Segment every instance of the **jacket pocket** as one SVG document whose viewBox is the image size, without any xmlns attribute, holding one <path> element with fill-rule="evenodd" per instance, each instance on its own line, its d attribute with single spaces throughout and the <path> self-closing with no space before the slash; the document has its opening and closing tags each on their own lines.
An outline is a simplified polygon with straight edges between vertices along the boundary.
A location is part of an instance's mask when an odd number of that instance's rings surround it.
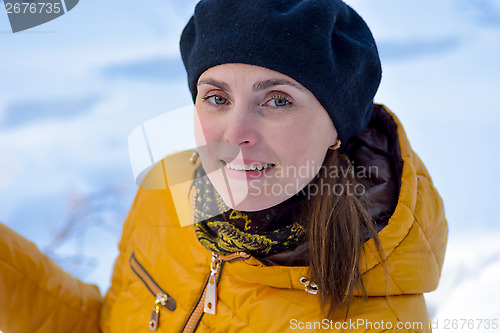
<svg viewBox="0 0 500 333">
<path fill-rule="evenodd" d="M 133 251 L 130 260 L 130 265 L 135 274 L 136 274 L 155 298 L 155 301 L 152 313 L 151 318 L 148 325 L 150 330 L 155 331 L 157 330 L 159 324 L 160 306 L 164 307 L 173 312 L 176 308 L 176 303 L 174 299 L 157 284 L 146 270 L 137 260 Z"/>
</svg>

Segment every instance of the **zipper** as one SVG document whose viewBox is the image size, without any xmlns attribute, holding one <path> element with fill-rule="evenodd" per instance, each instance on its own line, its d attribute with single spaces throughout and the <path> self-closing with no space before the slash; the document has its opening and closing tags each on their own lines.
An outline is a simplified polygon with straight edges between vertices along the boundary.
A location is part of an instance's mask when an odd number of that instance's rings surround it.
<svg viewBox="0 0 500 333">
<path fill-rule="evenodd" d="M 173 312 L 176 308 L 176 304 L 175 300 L 162 289 L 158 285 L 144 268 L 137 260 L 133 252 L 130 259 L 130 265 L 135 274 L 140 278 L 155 298 L 155 301 L 150 319 L 148 323 L 148 329 L 151 331 L 155 331 L 159 328 L 160 310 L 160 306 L 164 307 Z"/>
<path fill-rule="evenodd" d="M 156 296 L 155 306 L 152 313 L 149 323 L 149 327 L 148 325 L 150 331 L 156 331 L 158 327 L 159 322 L 160 308 L 160 304 L 164 306 L 166 305 L 166 301 L 168 300 L 168 296 L 164 295 L 166 294 L 159 293 Z"/>
<path fill-rule="evenodd" d="M 244 252 L 238 252 L 234 253 L 226 255 L 220 255 L 219 258 L 225 262 L 227 262 L 231 263 L 231 262 L 243 259 L 247 259 L 250 258 L 250 255 Z"/>
<path fill-rule="evenodd" d="M 208 313 L 214 315 L 216 314 L 217 296 L 217 280 L 220 274 L 221 267 L 222 261 L 218 255 L 214 254 L 212 256 L 211 268 L 211 272 L 206 287 L 206 292 L 204 302 L 204 313 Z"/>
<path fill-rule="evenodd" d="M 235 253 L 223 256 L 212 253 L 212 259 L 210 267 L 210 273 L 204 286 L 201 294 L 185 324 L 182 333 L 191 333 L 195 331 L 199 324 L 204 313 L 216 315 L 217 297 L 217 287 L 223 267 L 226 262 L 231 262 L 242 259 L 246 259 L 250 257 L 249 254 L 242 252 Z"/>
</svg>

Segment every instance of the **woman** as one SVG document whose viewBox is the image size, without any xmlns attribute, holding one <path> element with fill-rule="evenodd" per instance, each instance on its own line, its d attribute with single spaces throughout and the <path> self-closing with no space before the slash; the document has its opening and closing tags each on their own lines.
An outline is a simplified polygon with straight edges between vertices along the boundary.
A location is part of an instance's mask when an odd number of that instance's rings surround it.
<svg viewBox="0 0 500 333">
<path fill-rule="evenodd" d="M 8 332 L 139 332 L 148 329 L 167 332 L 217 331 L 280 332 L 301 329 L 357 332 L 400 331 L 430 332 L 423 293 L 436 289 L 444 257 L 447 229 L 442 202 L 418 156 L 412 151 L 399 120 L 383 106 L 372 103 L 382 75 L 377 50 L 368 26 L 352 9 L 339 0 L 288 1 L 270 0 L 201 0 L 181 37 L 180 46 L 195 107 L 195 129 L 199 155 L 186 151 L 169 156 L 150 171 L 136 197 L 125 225 L 110 288 L 103 301 L 97 289 L 66 275 L 33 246 L 3 226 L 0 238 L 2 271 L 0 328 Z M 159 180 L 167 184 L 164 190 L 146 188 Z"/>
</svg>

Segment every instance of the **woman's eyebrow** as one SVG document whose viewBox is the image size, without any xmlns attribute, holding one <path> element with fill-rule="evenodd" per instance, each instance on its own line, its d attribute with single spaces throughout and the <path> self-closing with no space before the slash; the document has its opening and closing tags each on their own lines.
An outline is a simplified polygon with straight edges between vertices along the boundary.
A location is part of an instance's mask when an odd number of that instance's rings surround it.
<svg viewBox="0 0 500 333">
<path fill-rule="evenodd" d="M 265 80 L 257 83 L 253 85 L 253 90 L 255 91 L 264 90 L 271 87 L 281 85 L 288 85 L 296 88 L 300 90 L 304 89 L 303 88 L 295 83 L 291 81 L 284 79 L 271 79 L 269 80 Z"/>
<path fill-rule="evenodd" d="M 224 82 L 219 81 L 212 79 L 206 79 L 204 80 L 200 80 L 197 84 L 197 86 L 203 85 L 204 84 L 211 85 L 222 90 L 224 90 L 230 92 L 231 90 L 228 84 Z"/>
<path fill-rule="evenodd" d="M 286 85 L 291 86 L 300 90 L 303 90 L 303 88 L 295 83 L 291 81 L 284 79 L 270 79 L 255 83 L 252 87 L 254 91 L 259 91 L 267 89 L 274 86 L 282 85 Z M 214 86 L 214 87 L 230 92 L 231 90 L 228 84 L 224 82 L 213 79 L 205 79 L 199 81 L 197 85 L 198 86 L 205 84 Z"/>
</svg>

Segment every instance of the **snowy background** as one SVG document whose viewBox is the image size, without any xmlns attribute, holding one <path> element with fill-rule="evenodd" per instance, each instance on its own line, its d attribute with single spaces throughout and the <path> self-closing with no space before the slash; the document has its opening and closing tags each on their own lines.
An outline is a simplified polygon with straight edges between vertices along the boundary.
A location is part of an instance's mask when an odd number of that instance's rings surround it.
<svg viewBox="0 0 500 333">
<path fill-rule="evenodd" d="M 24 32 L 12 34 L 5 11 L 0 14 L 0 220 L 33 241 L 69 271 L 87 281 L 98 284 L 104 293 L 108 286 L 121 226 L 136 190 L 128 158 L 127 137 L 133 129 L 154 116 L 191 103 L 178 46 L 180 32 L 192 13 L 195 1 L 132 1 L 126 0 L 88 1 L 82 0 L 72 11 L 53 21 Z M 358 11 L 372 29 L 380 50 L 384 73 L 376 101 L 386 105 L 399 116 L 415 150 L 424 161 L 444 201 L 450 230 L 448 250 L 439 288 L 426 296 L 431 318 L 441 326 L 435 332 L 444 332 L 444 321 L 455 319 L 500 319 L 500 227 L 496 202 L 500 186 L 498 174 L 500 131 L 500 2 L 495 0 L 349 0 L 350 4 Z M 491 332 L 499 329 L 462 330 L 469 332 Z"/>
</svg>

